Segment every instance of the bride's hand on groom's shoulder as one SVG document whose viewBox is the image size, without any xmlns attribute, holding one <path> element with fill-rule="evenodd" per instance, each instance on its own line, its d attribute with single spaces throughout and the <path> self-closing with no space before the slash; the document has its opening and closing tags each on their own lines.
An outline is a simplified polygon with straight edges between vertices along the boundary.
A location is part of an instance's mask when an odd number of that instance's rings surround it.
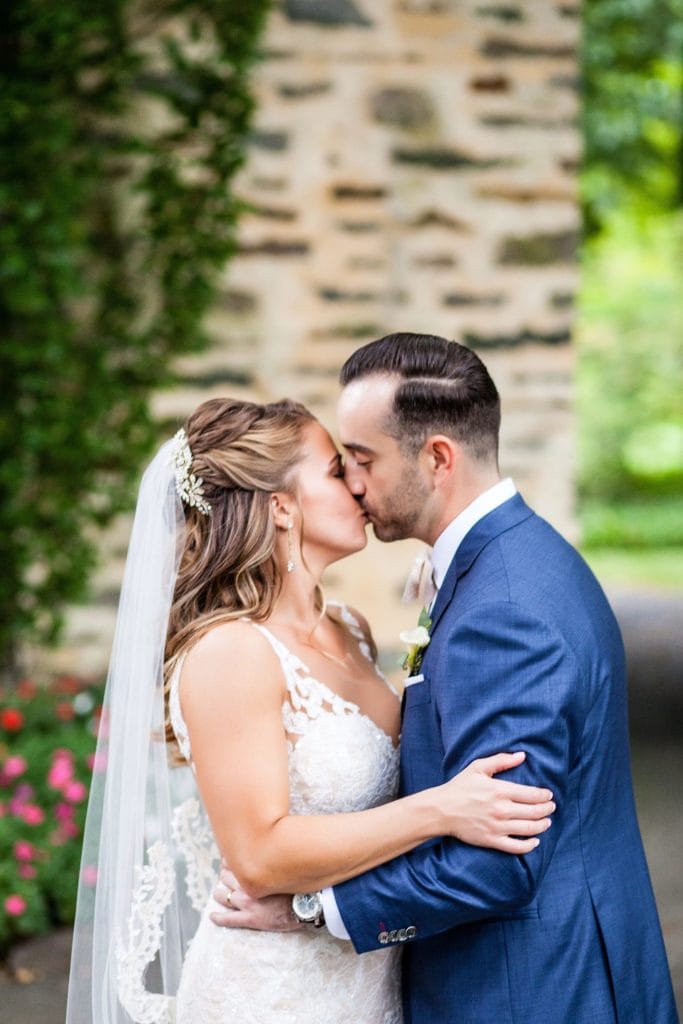
<svg viewBox="0 0 683 1024">
<path fill-rule="evenodd" d="M 525 753 L 501 753 L 474 761 L 447 783 L 439 787 L 437 792 L 444 818 L 444 834 L 451 835 L 467 844 L 515 854 L 529 853 L 537 847 L 540 841 L 537 837 L 551 826 L 550 816 L 556 808 L 550 790 L 510 782 L 494 778 L 495 774 L 515 768 L 524 761 Z"/>
<path fill-rule="evenodd" d="M 211 912 L 210 918 L 213 923 L 223 927 L 278 932 L 300 930 L 303 926 L 294 916 L 292 908 L 292 897 L 288 895 L 273 895 L 258 899 L 252 898 L 241 889 L 239 881 L 223 861 L 218 882 L 213 893 L 214 900 L 223 910 Z"/>
</svg>

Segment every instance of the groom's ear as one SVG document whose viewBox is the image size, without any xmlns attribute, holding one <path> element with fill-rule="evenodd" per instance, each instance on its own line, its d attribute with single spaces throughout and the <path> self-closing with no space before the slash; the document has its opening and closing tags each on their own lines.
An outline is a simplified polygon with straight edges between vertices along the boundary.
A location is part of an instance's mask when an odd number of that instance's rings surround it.
<svg viewBox="0 0 683 1024">
<path fill-rule="evenodd" d="M 423 450 L 436 485 L 442 483 L 452 475 L 461 456 L 460 446 L 454 440 L 445 435 L 432 435 L 426 441 Z"/>
</svg>

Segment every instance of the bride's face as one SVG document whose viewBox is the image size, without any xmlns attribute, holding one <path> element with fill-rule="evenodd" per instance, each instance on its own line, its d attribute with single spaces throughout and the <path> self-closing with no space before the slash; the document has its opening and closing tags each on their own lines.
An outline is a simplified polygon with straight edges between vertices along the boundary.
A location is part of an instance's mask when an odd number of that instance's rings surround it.
<svg viewBox="0 0 683 1024">
<path fill-rule="evenodd" d="M 328 432 L 315 420 L 303 429 L 303 456 L 297 467 L 297 499 L 303 522 L 303 550 L 305 558 L 328 564 L 365 547 L 368 518 L 348 489 L 344 481 L 343 461 Z"/>
</svg>

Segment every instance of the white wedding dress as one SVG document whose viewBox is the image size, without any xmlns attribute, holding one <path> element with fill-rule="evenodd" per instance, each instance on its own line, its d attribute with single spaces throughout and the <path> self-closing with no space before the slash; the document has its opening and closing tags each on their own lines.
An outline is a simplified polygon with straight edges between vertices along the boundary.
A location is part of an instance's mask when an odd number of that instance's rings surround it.
<svg viewBox="0 0 683 1024">
<path fill-rule="evenodd" d="M 174 1021 L 178 1024 L 401 1024 L 399 947 L 357 955 L 350 942 L 335 939 L 324 926 L 280 934 L 223 928 L 212 924 L 208 914 L 221 908 L 210 896 L 203 907 L 199 927 L 188 948 L 174 1008 L 156 1001 L 158 1017 L 148 1002 L 153 996 L 142 991 L 139 949 L 119 956 L 119 996 L 135 1021 Z M 396 798 L 398 784 L 398 754 L 390 737 L 355 705 L 344 700 L 310 674 L 305 664 L 266 628 L 254 623 L 272 646 L 283 668 L 287 695 L 282 707 L 283 725 L 288 738 L 291 814 L 331 814 L 363 810 Z M 197 907 L 197 893 L 209 894 L 217 880 L 214 856 L 203 857 L 197 801 L 188 801 L 188 808 L 175 823 L 174 834 L 188 861 L 188 889 Z M 170 684 L 170 718 L 183 756 L 192 764 L 189 739 L 180 708 L 178 689 L 181 663 Z M 343 605 L 340 614 L 366 658 L 373 659 L 358 623 Z"/>
</svg>

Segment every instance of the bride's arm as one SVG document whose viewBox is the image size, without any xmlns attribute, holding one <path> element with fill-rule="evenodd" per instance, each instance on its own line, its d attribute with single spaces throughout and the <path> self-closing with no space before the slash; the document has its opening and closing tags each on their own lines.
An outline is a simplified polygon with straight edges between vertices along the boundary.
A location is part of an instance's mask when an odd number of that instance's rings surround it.
<svg viewBox="0 0 683 1024">
<path fill-rule="evenodd" d="M 520 854 L 532 850 L 538 841 L 510 837 L 536 835 L 547 828 L 546 817 L 553 809 L 548 791 L 492 779 L 492 774 L 520 763 L 520 755 L 499 755 L 473 764 L 448 783 L 369 810 L 346 814 L 309 816 L 289 814 L 288 757 L 281 712 L 284 690 L 279 662 L 259 632 L 246 623 L 232 622 L 211 631 L 190 651 L 183 668 L 180 688 L 182 710 L 189 732 L 198 783 L 220 851 L 249 895 L 315 890 L 338 883 L 381 864 L 439 835 L 455 835 L 464 841 Z"/>
</svg>

